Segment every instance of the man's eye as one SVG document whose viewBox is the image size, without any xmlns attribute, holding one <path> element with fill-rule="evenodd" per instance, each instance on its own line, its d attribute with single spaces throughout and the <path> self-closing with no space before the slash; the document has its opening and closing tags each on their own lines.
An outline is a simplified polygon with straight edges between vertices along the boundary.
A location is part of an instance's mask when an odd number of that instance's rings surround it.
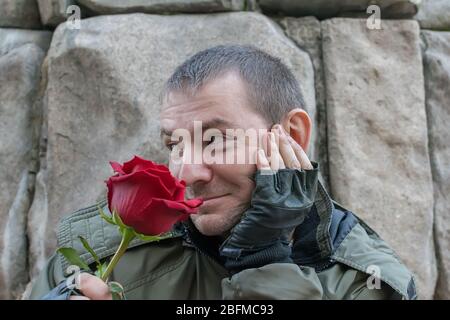
<svg viewBox="0 0 450 320">
<path fill-rule="evenodd" d="M 226 138 L 222 135 L 223 136 L 212 136 L 209 141 L 206 141 L 206 144 L 218 143 L 220 142 L 224 143 L 225 139 Z"/>
<path fill-rule="evenodd" d="M 212 136 L 208 142 L 207 140 L 207 144 L 212 144 L 215 140 L 216 142 L 216 136 Z"/>
<path fill-rule="evenodd" d="M 210 145 L 219 140 L 217 138 L 216 136 L 211 136 L 213 137 L 210 137 L 209 141 L 205 141 L 206 146 L 207 145 Z"/>
<path fill-rule="evenodd" d="M 171 151 L 172 151 L 176 144 L 174 143 L 168 143 L 170 144 L 166 144 L 166 147 Z"/>
</svg>

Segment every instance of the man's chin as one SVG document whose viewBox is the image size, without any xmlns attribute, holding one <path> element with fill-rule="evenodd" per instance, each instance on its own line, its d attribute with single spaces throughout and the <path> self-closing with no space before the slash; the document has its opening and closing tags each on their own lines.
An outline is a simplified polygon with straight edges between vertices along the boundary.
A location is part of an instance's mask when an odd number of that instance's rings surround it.
<svg viewBox="0 0 450 320">
<path fill-rule="evenodd" d="M 230 218 L 232 217 L 225 216 L 221 214 L 211 213 L 206 214 L 204 213 L 197 213 L 199 214 L 194 214 L 190 216 L 193 223 L 199 232 L 207 236 L 220 236 L 228 233 L 228 231 L 236 224 L 235 219 Z"/>
</svg>

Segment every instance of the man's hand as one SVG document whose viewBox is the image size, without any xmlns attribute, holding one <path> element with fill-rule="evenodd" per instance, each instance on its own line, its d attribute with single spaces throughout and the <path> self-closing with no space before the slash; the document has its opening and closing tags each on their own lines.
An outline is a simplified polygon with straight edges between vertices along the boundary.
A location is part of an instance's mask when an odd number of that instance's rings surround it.
<svg viewBox="0 0 450 320">
<path fill-rule="evenodd" d="M 281 125 L 277 124 L 272 127 L 271 131 L 267 133 L 262 137 L 263 141 L 263 149 L 260 149 L 257 154 L 257 170 L 271 170 L 276 171 L 280 169 L 288 168 L 309 170 L 314 169 L 304 150 L 290 135 L 285 132 Z"/>
<path fill-rule="evenodd" d="M 80 296 L 76 296 L 74 295 L 69 298 L 71 300 L 112 300 L 112 296 L 110 291 L 108 285 L 99 278 L 90 274 L 86 273 L 81 273 L 79 281 L 80 286 L 81 287 L 77 289 L 84 295 Z"/>
<path fill-rule="evenodd" d="M 290 241 L 290 237 L 295 228 L 302 223 L 314 203 L 318 180 L 318 165 L 313 166 L 300 146 L 280 128 L 276 127 L 263 138 L 268 143 L 257 154 L 257 171 L 255 175 L 255 189 L 252 196 L 251 205 L 243 214 L 241 221 L 232 229 L 230 235 L 224 242 L 220 248 L 220 255 L 225 258 L 225 267 L 232 273 L 236 273 L 244 269 L 256 268 L 273 263 L 292 263 Z M 277 143 L 279 137 L 279 148 Z"/>
</svg>

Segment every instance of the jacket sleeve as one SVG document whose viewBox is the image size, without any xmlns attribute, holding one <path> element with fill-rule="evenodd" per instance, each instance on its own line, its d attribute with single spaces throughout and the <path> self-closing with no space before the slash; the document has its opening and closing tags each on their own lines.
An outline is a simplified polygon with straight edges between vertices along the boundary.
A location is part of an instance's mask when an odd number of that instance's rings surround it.
<svg viewBox="0 0 450 320">
<path fill-rule="evenodd" d="M 354 300 L 400 300 L 401 296 L 393 290 L 393 289 L 386 285 L 379 289 L 373 288 L 375 289 L 370 289 L 364 284 L 366 283 L 361 283 L 359 288 L 357 288 L 351 292 L 349 299 Z"/>
<path fill-rule="evenodd" d="M 370 289 L 367 285 L 368 275 L 353 269 L 343 270 L 343 266 L 338 265 L 318 275 L 313 268 L 307 267 L 299 267 L 298 265 L 290 263 L 274 263 L 260 268 L 244 270 L 228 278 L 222 280 L 222 298 L 226 300 L 251 299 L 280 299 L 303 300 L 325 299 L 328 300 L 380 300 L 401 299 L 401 296 L 395 292 L 392 288 L 384 283 L 381 283 L 380 287 Z"/>
<path fill-rule="evenodd" d="M 318 275 L 324 288 L 323 298 L 330 300 L 382 300 L 401 299 L 401 296 L 397 293 L 387 284 L 381 281 L 375 286 L 369 275 L 359 271 L 340 264 L 337 264 L 332 267 L 322 272 Z"/>
<path fill-rule="evenodd" d="M 222 298 L 226 300 L 241 299 L 303 299 L 307 300 L 316 299 L 322 299 L 323 292 L 321 284 L 317 275 L 314 269 L 309 267 L 301 267 L 292 263 L 274 263 L 259 268 L 247 269 L 235 274 L 230 278 L 222 279 Z"/>
<path fill-rule="evenodd" d="M 37 278 L 34 282 L 29 298 L 29 299 L 33 300 L 37 300 L 41 299 L 57 286 L 61 281 L 65 279 L 59 260 L 56 254 L 49 259 Z"/>
</svg>

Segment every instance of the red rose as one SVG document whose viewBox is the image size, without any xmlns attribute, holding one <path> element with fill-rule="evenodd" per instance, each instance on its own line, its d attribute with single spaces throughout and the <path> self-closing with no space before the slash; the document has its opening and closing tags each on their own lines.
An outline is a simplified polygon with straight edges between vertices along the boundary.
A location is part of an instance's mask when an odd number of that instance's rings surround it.
<svg viewBox="0 0 450 320">
<path fill-rule="evenodd" d="M 204 202 L 200 199 L 184 200 L 186 182 L 177 180 L 169 171 L 167 167 L 139 157 L 135 155 L 132 160 L 126 162 L 122 165 L 116 162 L 110 162 L 112 168 L 117 174 L 111 177 L 106 182 L 108 189 L 108 205 L 111 212 L 114 210 L 118 213 L 124 224 L 132 228 L 137 232 L 146 235 L 157 235 L 169 231 L 175 223 L 187 219 L 189 215 L 195 213 L 198 208 Z"/>
</svg>

